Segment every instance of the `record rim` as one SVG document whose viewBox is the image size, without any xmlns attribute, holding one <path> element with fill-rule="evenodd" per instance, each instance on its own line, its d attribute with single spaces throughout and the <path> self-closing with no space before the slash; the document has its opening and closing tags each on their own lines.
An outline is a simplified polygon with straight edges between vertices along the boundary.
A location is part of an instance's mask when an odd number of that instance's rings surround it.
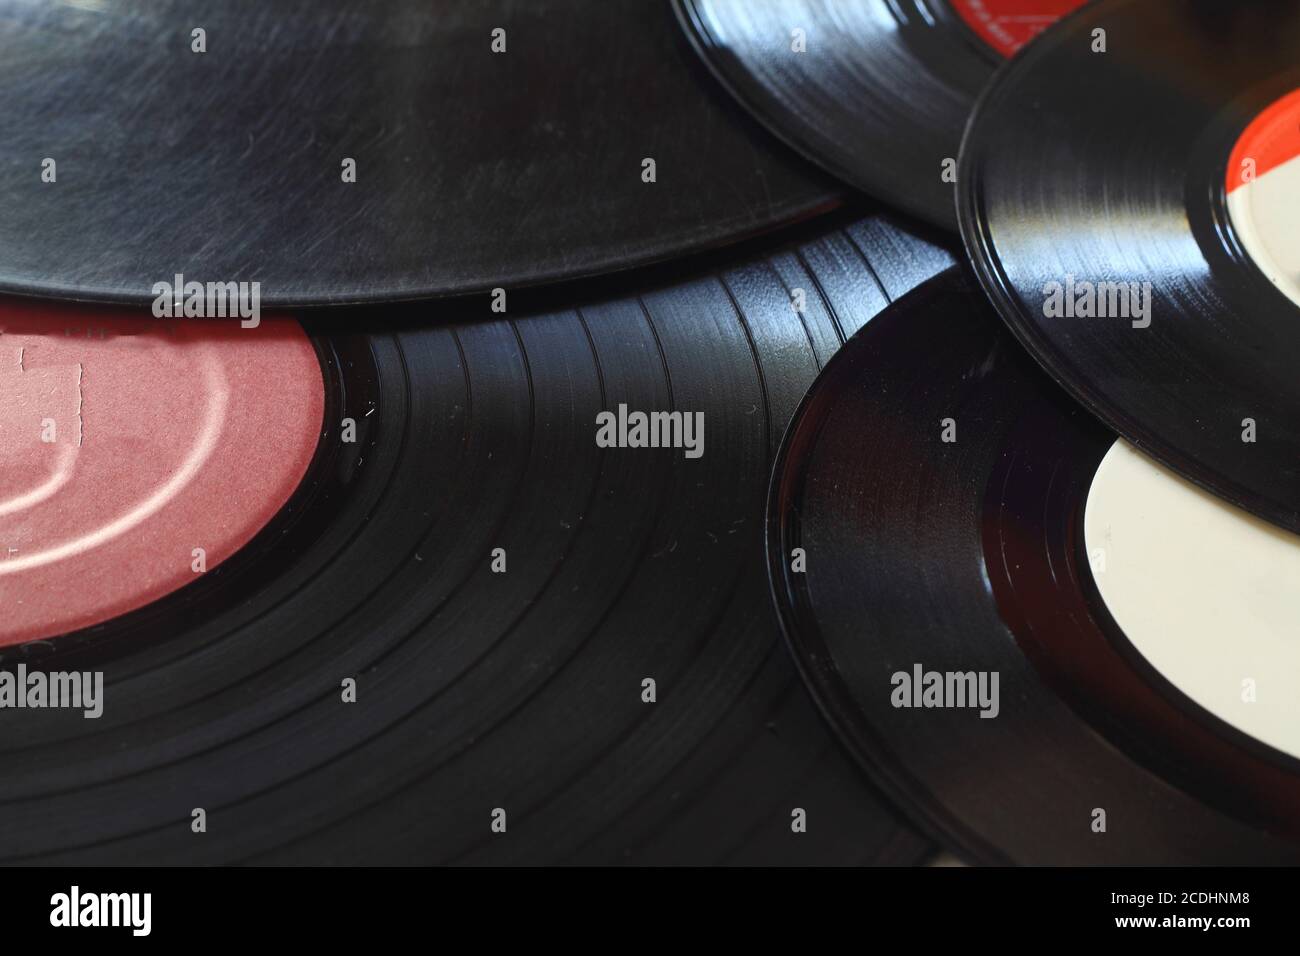
<svg viewBox="0 0 1300 956">
<path fill-rule="evenodd" d="M 853 208 L 839 183 L 832 180 L 824 194 L 763 224 L 672 246 L 656 245 L 654 252 L 633 257 L 613 256 L 577 269 L 553 269 L 506 281 L 506 291 L 524 293 L 623 276 L 633 281 L 641 272 L 747 247 L 770 236 L 779 237 L 788 231 L 806 228 L 826 217 L 848 212 Z M 260 305 L 280 311 L 293 311 L 302 321 L 317 312 L 354 307 L 417 305 L 421 303 L 449 304 L 489 296 L 501 280 L 494 277 L 481 284 L 471 282 L 449 283 L 443 285 L 364 289 L 358 286 L 339 293 L 287 294 L 276 292 L 273 286 L 259 287 Z M 120 287 L 14 281 L 0 273 L 0 297 L 24 300 L 36 305 L 62 304 L 79 307 L 109 306 L 139 308 L 149 307 L 156 299 L 155 295 Z M 817 166 L 815 174 L 830 175 Z"/>
<path fill-rule="evenodd" d="M 936 800 L 928 789 L 915 783 L 902 763 L 870 730 L 866 721 L 853 718 L 857 707 L 846 681 L 840 678 L 820 628 L 813 623 L 813 634 L 798 626 L 796 590 L 789 576 L 783 547 L 788 514 L 796 509 L 796 496 L 786 496 L 787 477 L 796 466 L 794 456 L 800 441 L 811 431 L 813 441 L 824 425 L 824 411 L 814 423 L 808 414 L 814 405 L 833 405 L 825 387 L 837 369 L 851 360 L 853 340 L 870 326 L 869 322 L 834 354 L 802 398 L 784 432 L 770 471 L 764 522 L 764 542 L 770 594 L 781 635 L 806 690 L 842 748 L 865 775 L 910 824 L 937 845 L 971 864 L 1009 867 L 1014 861 L 961 823 L 959 818 Z M 901 302 L 925 290 L 960 281 L 964 268 L 959 264 L 937 274 L 896 301 Z M 804 486 L 801 472 L 790 484 L 791 489 Z M 840 393 L 845 386 L 836 381 L 834 391 Z"/>
</svg>

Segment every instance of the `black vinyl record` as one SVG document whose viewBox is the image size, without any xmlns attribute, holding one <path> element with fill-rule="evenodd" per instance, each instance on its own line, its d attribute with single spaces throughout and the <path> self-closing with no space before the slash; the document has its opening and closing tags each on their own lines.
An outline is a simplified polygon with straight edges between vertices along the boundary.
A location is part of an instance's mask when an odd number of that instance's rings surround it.
<svg viewBox="0 0 1300 956">
<path fill-rule="evenodd" d="M 226 0 L 97 0 L 93 4 L 0 0 L 0 210 L 0 290 L 28 294 L 127 302 L 151 302 L 154 285 L 180 274 L 193 281 L 260 281 L 263 303 L 310 304 L 388 300 L 507 287 L 622 268 L 721 244 L 808 217 L 839 202 L 837 188 L 710 89 L 711 80 L 680 36 L 671 10 L 660 0 L 613 4 L 602 0 L 389 0 L 377 5 L 338 0 Z"/>
<path fill-rule="evenodd" d="M 905 227 L 874 217 L 819 231 L 685 277 L 653 273 L 603 299 L 563 289 L 566 305 L 484 318 L 479 301 L 458 312 L 448 303 L 431 325 L 428 306 L 309 321 L 329 384 L 325 434 L 305 482 L 283 512 L 243 551 L 177 593 L 102 626 L 5 651 L 5 667 L 105 670 L 104 716 L 91 722 L 70 711 L 0 711 L 0 861 L 8 863 L 915 863 L 930 847 L 881 802 L 821 723 L 784 651 L 768 599 L 762 544 L 766 481 L 781 433 L 809 382 L 845 339 L 899 294 L 953 263 L 951 254 Z M 598 447 L 597 415 L 619 407 L 702 414 L 702 455 L 691 459 L 681 448 Z M 353 418 L 358 440 L 341 444 L 336 425 Z M 356 679 L 356 703 L 340 703 L 341 679 Z M 206 809 L 206 834 L 191 833 L 192 809 Z M 494 810 L 505 811 L 506 832 L 493 832 Z M 657 700 L 644 700 L 646 678 L 656 682 Z"/>
<path fill-rule="evenodd" d="M 959 204 L 963 235 L 983 285 L 1014 332 L 1057 381 L 1126 438 L 1195 482 L 1293 532 L 1300 528 L 1300 265 L 1293 263 L 1297 155 L 1300 151 L 1300 6 L 1273 0 L 1103 0 L 1046 34 L 1001 75 L 979 103 L 963 146 Z"/>
<path fill-rule="evenodd" d="M 1098 464 L 1117 438 L 1044 376 L 997 319 L 971 279 L 954 269 L 891 306 L 855 336 L 826 368 L 798 411 L 776 463 L 769 502 L 769 566 L 781 620 L 806 680 L 832 724 L 885 790 L 939 840 L 973 862 L 1026 864 L 1224 864 L 1300 862 L 1300 761 L 1252 742 L 1195 706 L 1139 661 L 1098 598 L 1080 542 L 1083 503 Z M 997 708 L 915 707 L 893 693 L 918 666 L 928 672 L 998 676 Z M 796 568 L 791 556 L 801 547 L 806 567 Z M 1096 830 L 1097 810 L 1105 811 L 1105 831 Z"/>
<path fill-rule="evenodd" d="M 674 0 L 683 24 L 706 62 L 737 98 L 778 135 L 844 181 L 941 227 L 955 228 L 952 170 L 943 164 L 957 159 L 961 134 L 977 96 L 1004 57 L 1080 0 Z"/>
</svg>

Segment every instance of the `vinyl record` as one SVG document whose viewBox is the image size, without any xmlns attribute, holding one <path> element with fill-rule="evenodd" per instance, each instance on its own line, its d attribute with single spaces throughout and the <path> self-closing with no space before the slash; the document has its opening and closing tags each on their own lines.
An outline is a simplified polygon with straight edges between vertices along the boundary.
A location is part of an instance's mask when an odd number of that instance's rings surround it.
<svg viewBox="0 0 1300 956">
<path fill-rule="evenodd" d="M 961 228 L 983 284 L 1018 337 L 1058 381 L 1121 434 L 1194 481 L 1293 532 L 1300 529 L 1300 265 L 1293 231 L 1300 199 L 1300 10 L 1294 3 L 1259 0 L 1227 4 L 1201 0 L 1103 0 L 1048 33 L 1003 73 L 979 105 L 966 138 L 959 179 Z"/>
<path fill-rule="evenodd" d="M 1159 568 L 1133 561 L 1130 545 L 1181 531 L 1154 513 L 1168 494 L 1199 495 L 1201 509 L 1222 509 L 1268 542 L 1282 533 L 1164 472 L 1144 518 L 1103 520 L 1087 540 L 1114 558 L 1109 568 L 1085 549 L 1085 519 L 1096 524 L 1102 473 L 1135 454 L 1043 375 L 997 319 L 973 281 L 954 270 L 922 286 L 871 321 L 828 365 L 796 414 L 775 468 L 769 504 L 769 565 L 782 625 L 819 706 L 877 781 L 933 835 L 968 859 L 985 863 L 1150 865 L 1296 862 L 1300 857 L 1299 679 L 1287 672 L 1299 609 L 1300 540 L 1287 535 L 1288 577 L 1272 582 L 1255 578 L 1237 607 L 1212 588 L 1199 598 L 1215 618 L 1208 654 L 1225 653 L 1226 671 L 1187 677 L 1176 670 L 1195 651 L 1191 632 L 1168 633 L 1175 618 Z M 1247 665 L 1233 647 L 1270 590 L 1288 610 L 1279 626 L 1258 636 L 1264 654 Z M 1239 665 L 1288 719 L 1285 742 L 1249 717 Z M 1160 612 L 1145 626 L 1126 610 L 1121 588 L 1105 583 L 1115 602 L 1101 600 L 1095 582 L 1127 574 Z M 1202 695 L 1206 682 L 1227 693 L 1215 701 Z M 1221 571 L 1239 558 L 1233 551 L 1217 559 Z M 1120 503 L 1137 486 L 1120 478 Z"/>
<path fill-rule="evenodd" d="M 0 0 L 0 86 L 6 93 L 0 135 L 0 291 L 142 303 L 177 273 L 201 282 L 258 281 L 264 304 L 310 304 L 384 300 L 491 289 L 623 268 L 722 244 L 812 215 L 838 202 L 836 186 L 792 156 L 722 97 L 707 95 L 711 80 L 682 40 L 670 9 L 656 0 L 614 5 L 603 0 L 390 0 L 378 5 L 336 0 L 226 0 L 99 0 L 79 4 Z"/>
<path fill-rule="evenodd" d="M 999 64 L 1057 18 L 1078 6 L 1084 0 L 673 0 L 688 34 L 721 82 L 767 126 L 801 152 L 844 181 L 944 228 L 955 228 L 952 169 L 945 170 L 945 160 L 955 163 L 962 131 L 977 96 Z"/>
<path fill-rule="evenodd" d="M 323 406 L 288 381 L 274 388 L 300 397 L 264 441 L 296 448 L 288 436 L 316 414 L 325 428 L 299 488 L 253 539 L 168 596 L 75 633 L 7 647 L 4 672 L 104 672 L 102 717 L 65 710 L 0 708 L 0 860 L 9 863 L 914 863 L 930 849 L 882 803 L 821 723 L 782 647 L 768 596 L 762 545 L 766 480 L 781 433 L 804 390 L 842 341 L 895 297 L 953 262 L 951 254 L 906 228 L 875 216 L 810 234 L 694 275 L 641 274 L 638 290 L 580 299 L 565 289 L 566 307 L 530 311 L 511 297 L 509 316 L 485 317 L 482 302 L 307 319 L 320 360 Z M 110 408 L 85 373 L 82 452 L 119 427 L 145 468 L 185 434 L 185 411 L 160 439 L 148 410 Z M 121 574 L 171 542 L 170 559 L 190 574 L 192 542 L 162 529 L 137 543 Z M 650 441 L 635 416 L 679 413 L 681 447 Z M 273 503 L 281 482 L 252 475 L 246 489 L 231 477 L 226 498 Z M 222 454 L 258 471 L 257 444 L 234 432 Z M 119 320 L 80 313 L 81 324 L 111 338 Z M 198 488 L 186 507 L 235 510 Z M 85 553 L 63 567 L 63 587 L 77 588 Z M 5 606 L 34 594 L 14 587 L 0 567 Z M 27 341 L 27 374 L 43 368 L 40 342 Z M 225 389 L 234 410 L 252 381 Z M 191 832 L 202 809 L 207 832 Z"/>
</svg>

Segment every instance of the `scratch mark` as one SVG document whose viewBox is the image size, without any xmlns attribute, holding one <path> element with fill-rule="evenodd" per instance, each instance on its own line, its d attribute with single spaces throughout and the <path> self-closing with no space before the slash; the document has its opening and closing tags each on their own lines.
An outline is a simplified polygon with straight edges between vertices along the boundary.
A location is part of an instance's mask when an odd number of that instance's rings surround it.
<svg viewBox="0 0 1300 956">
<path fill-rule="evenodd" d="M 83 381 L 84 379 L 84 365 L 78 362 L 78 394 L 77 407 L 78 429 L 78 447 L 82 446 L 84 434 L 84 422 L 82 412 L 84 401 Z"/>
</svg>

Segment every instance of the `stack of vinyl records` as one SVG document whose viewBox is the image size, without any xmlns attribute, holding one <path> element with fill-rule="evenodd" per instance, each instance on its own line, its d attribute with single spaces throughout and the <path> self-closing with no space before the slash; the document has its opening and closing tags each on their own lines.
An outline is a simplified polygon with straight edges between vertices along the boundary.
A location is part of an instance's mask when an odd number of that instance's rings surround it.
<svg viewBox="0 0 1300 956">
<path fill-rule="evenodd" d="M 1300 862 L 1300 7 L 1281 0 L 537 0 L 97 1 L 0 3 L 0 739 L 0 863 L 95 864 L 1267 864 Z"/>
</svg>

